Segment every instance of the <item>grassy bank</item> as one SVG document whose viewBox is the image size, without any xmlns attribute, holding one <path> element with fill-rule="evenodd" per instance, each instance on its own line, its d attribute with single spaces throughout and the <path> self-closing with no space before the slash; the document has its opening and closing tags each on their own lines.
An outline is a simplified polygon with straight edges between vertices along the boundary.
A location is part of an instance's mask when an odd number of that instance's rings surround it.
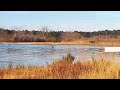
<svg viewBox="0 0 120 90">
<path fill-rule="evenodd" d="M 3 79 L 116 79 L 120 78 L 120 65 L 115 63 L 116 62 L 100 60 L 86 61 L 79 62 L 73 63 L 67 62 L 60 60 L 46 66 L 34 67 L 36 66 L 18 66 L 15 68 L 10 67 L 6 69 L 0 69 L 0 78 Z"/>
<path fill-rule="evenodd" d="M 120 46 L 120 41 L 104 41 L 106 40 L 100 41 L 95 41 L 85 40 L 81 40 L 79 41 L 65 42 L 0 42 L 0 44 L 27 44 L 40 45 L 97 45 L 100 46 L 98 45 L 105 46 Z"/>
</svg>

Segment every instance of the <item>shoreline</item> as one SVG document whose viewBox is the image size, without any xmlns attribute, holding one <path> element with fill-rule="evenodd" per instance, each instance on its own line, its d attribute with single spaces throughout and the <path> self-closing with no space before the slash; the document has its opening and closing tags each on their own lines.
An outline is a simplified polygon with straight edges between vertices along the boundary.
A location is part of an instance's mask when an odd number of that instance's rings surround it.
<svg viewBox="0 0 120 90">
<path fill-rule="evenodd" d="M 83 45 L 96 46 L 120 46 L 120 42 L 115 42 L 103 41 L 96 43 L 92 44 L 94 43 L 90 43 L 87 41 L 77 41 L 79 42 L 76 41 L 74 42 L 0 42 L 0 44 L 18 44 L 22 45 L 23 43 L 23 45 L 27 44 L 32 45 Z"/>
</svg>

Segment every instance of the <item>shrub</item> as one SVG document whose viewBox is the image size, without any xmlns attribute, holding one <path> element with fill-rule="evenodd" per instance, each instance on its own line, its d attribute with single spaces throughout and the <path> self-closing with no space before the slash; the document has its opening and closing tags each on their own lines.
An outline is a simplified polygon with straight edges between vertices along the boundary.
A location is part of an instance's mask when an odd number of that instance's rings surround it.
<svg viewBox="0 0 120 90">
<path fill-rule="evenodd" d="M 67 62 L 71 62 L 72 63 L 74 61 L 75 57 L 70 53 L 68 53 L 66 57 L 63 57 L 63 61 L 64 60 Z"/>
<path fill-rule="evenodd" d="M 94 43 L 95 45 L 95 41 L 89 41 L 90 43 Z"/>
</svg>

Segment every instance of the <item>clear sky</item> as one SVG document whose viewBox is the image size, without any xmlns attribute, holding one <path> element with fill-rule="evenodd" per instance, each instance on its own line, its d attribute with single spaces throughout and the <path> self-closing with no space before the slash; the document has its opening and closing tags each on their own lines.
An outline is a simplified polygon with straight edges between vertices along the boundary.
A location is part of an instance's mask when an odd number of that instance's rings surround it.
<svg viewBox="0 0 120 90">
<path fill-rule="evenodd" d="M 76 30 L 81 31 L 93 31 L 109 29 L 120 29 L 120 11 L 0 11 L 0 27 L 7 28 L 11 29 L 12 28 L 15 26 L 19 28 L 31 30 L 38 30 L 43 26 L 47 26 L 49 29 L 54 30 L 59 30 L 72 31 Z"/>
</svg>

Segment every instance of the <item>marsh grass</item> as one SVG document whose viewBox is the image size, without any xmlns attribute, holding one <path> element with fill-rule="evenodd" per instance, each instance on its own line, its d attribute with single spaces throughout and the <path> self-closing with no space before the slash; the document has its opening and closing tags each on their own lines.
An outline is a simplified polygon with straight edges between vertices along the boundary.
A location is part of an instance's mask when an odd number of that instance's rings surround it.
<svg viewBox="0 0 120 90">
<path fill-rule="evenodd" d="M 115 40 L 117 41 L 113 40 L 112 41 L 110 40 L 102 40 L 96 41 L 98 40 L 93 41 L 89 40 L 78 40 L 69 42 L 67 41 L 66 43 L 65 41 L 59 42 L 0 42 L 0 44 L 26 44 L 39 45 L 97 45 L 100 46 L 98 45 L 103 46 L 120 46 L 120 40 Z"/>
<path fill-rule="evenodd" d="M 57 60 L 59 61 L 55 61 L 51 64 L 46 65 L 48 66 L 22 66 L 12 67 L 12 66 L 8 68 L 4 69 L 0 69 L 0 78 L 3 79 L 119 79 L 120 77 L 120 65 L 116 63 L 113 61 L 97 60 L 87 61 L 79 61 L 75 63 L 71 63 L 67 62 L 64 60 Z"/>
</svg>

